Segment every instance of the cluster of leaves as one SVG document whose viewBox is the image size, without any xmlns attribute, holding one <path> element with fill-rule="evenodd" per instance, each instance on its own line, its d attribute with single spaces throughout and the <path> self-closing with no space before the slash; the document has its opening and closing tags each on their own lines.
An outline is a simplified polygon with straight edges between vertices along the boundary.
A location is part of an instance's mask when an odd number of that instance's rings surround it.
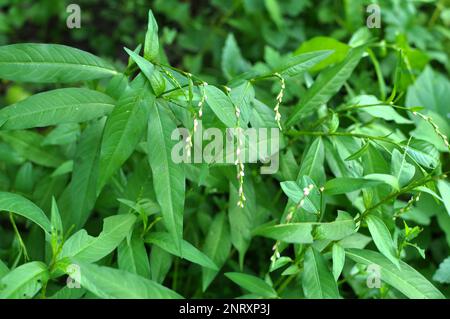
<svg viewBox="0 0 450 319">
<path fill-rule="evenodd" d="M 288 1 L 283 6 L 276 0 L 250 1 L 213 1 L 212 6 L 203 8 L 176 1 L 157 1 L 159 13 L 172 23 L 179 23 L 180 33 L 167 27 L 160 31 L 152 12 L 148 14 L 148 27 L 141 46 L 123 51 L 130 57 L 126 66 L 113 64 L 85 51 L 57 44 L 15 44 L 0 46 L 0 79 L 21 83 L 30 83 L 46 90 L 28 97 L 26 92 L 4 99 L 10 104 L 0 109 L 0 298 L 160 298 L 205 297 L 327 298 L 353 297 L 370 298 L 442 298 L 449 295 L 450 185 L 447 178 L 450 128 L 448 119 L 449 79 L 440 72 L 448 68 L 444 2 L 437 2 L 434 14 L 420 13 L 427 25 L 417 18 L 419 5 L 404 1 L 380 1 L 389 27 L 371 31 L 363 26 L 365 1 L 346 1 L 338 6 L 346 19 L 338 19 L 334 1 L 322 1 L 308 17 L 317 23 L 310 31 L 297 19 L 311 8 L 311 1 Z M 280 171 L 273 175 L 260 175 L 258 164 L 245 164 L 245 177 L 237 179 L 235 165 L 173 163 L 171 158 L 173 129 L 185 126 L 192 133 L 199 118 L 205 127 L 281 128 Z M 381 288 L 375 289 L 366 284 L 373 264 L 380 270 Z M 329 37 L 318 36 L 337 19 L 341 27 Z M 81 289 L 71 289 L 66 274 L 81 284 Z M 238 206 L 241 186 L 246 198 L 244 206 Z M 217 16 L 205 23 L 206 15 L 218 8 Z M 226 25 L 237 34 L 224 32 Z"/>
</svg>

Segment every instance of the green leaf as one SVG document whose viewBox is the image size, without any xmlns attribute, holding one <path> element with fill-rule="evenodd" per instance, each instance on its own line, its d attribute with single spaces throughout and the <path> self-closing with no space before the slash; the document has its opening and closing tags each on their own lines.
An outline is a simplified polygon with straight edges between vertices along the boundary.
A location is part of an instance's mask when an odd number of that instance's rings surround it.
<svg viewBox="0 0 450 319">
<path fill-rule="evenodd" d="M 270 72 L 272 73 L 278 72 L 283 75 L 296 76 L 310 69 L 325 59 L 333 53 L 334 51 L 324 50 L 322 51 L 318 51 L 312 52 L 291 56 L 284 60 L 277 66 Z"/>
<path fill-rule="evenodd" d="M 441 262 L 438 269 L 433 276 L 433 280 L 443 284 L 450 284 L 450 257 L 448 257 L 443 261 Z"/>
<path fill-rule="evenodd" d="M 299 176 L 298 182 L 290 181 L 280 183 L 281 186 L 286 195 L 295 203 L 298 204 L 302 199 L 304 202 L 302 208 L 306 211 L 313 214 L 317 214 L 317 212 L 321 210 L 320 205 L 320 200 L 321 194 L 318 188 L 314 185 L 314 181 L 310 177 L 306 176 Z M 309 190 L 309 195 L 307 196 L 304 195 L 304 189 L 306 188 L 310 189 L 310 185 L 313 185 L 312 189 Z"/>
<path fill-rule="evenodd" d="M 398 114 L 396 110 L 390 105 L 384 104 L 374 96 L 370 95 L 360 95 L 350 100 L 349 104 L 357 106 L 364 105 L 369 105 L 371 106 L 360 108 L 359 110 L 372 116 L 376 118 L 380 118 L 389 121 L 393 121 L 399 124 L 410 124 L 414 122 Z"/>
<path fill-rule="evenodd" d="M 393 190 L 399 191 L 400 189 L 399 180 L 394 176 L 387 174 L 369 174 L 363 177 L 367 180 L 375 181 L 379 181 L 388 185 L 392 187 Z"/>
<path fill-rule="evenodd" d="M 229 256 L 231 246 L 231 242 L 229 226 L 226 214 L 222 212 L 215 217 L 209 229 L 209 231 L 205 239 L 205 243 L 202 251 L 217 265 L 219 269 L 224 265 Z M 207 268 L 202 268 L 202 286 L 204 292 L 217 275 L 218 271 Z"/>
<path fill-rule="evenodd" d="M 304 244 L 313 242 L 313 238 L 311 234 L 312 230 L 313 223 L 290 223 L 288 224 L 282 224 L 271 226 L 266 226 L 258 228 L 253 231 L 253 234 L 289 243 L 304 243 Z"/>
<path fill-rule="evenodd" d="M 92 54 L 81 50 L 63 45 L 55 44 L 22 43 L 3 46 L 0 47 L 0 78 L 20 82 L 51 83 L 62 83 L 84 81 L 114 76 L 117 72 L 113 66 Z"/>
<path fill-rule="evenodd" d="M 450 183 L 447 181 L 443 180 L 439 180 L 438 183 L 438 188 L 440 193 L 442 197 L 443 202 L 448 214 L 450 215 Z"/>
<path fill-rule="evenodd" d="M 100 160 L 97 193 L 100 193 L 104 186 L 115 172 L 123 165 L 133 152 L 144 134 L 148 120 L 150 108 L 154 107 L 155 96 L 150 92 L 149 87 L 144 78 L 134 80 L 129 89 L 122 95 L 113 111 L 106 121 L 103 136 L 100 154 Z"/>
<path fill-rule="evenodd" d="M 81 136 L 75 154 L 72 177 L 71 181 L 59 199 L 58 203 L 61 210 L 61 215 L 63 223 L 65 229 L 69 229 L 73 224 L 77 230 L 83 226 L 90 215 L 95 205 L 97 197 L 96 189 L 98 176 L 100 147 L 104 124 L 103 120 L 91 123 L 86 127 Z"/>
<path fill-rule="evenodd" d="M 340 298 L 337 284 L 324 259 L 318 251 L 312 247 L 309 247 L 305 254 L 304 261 L 304 269 L 302 277 L 302 284 L 305 297 L 309 299 L 336 299 Z"/>
<path fill-rule="evenodd" d="M 404 149 L 408 155 L 420 165 L 424 167 L 429 169 L 433 169 L 437 167 L 439 163 L 439 151 L 430 143 L 424 140 L 412 139 L 408 145 L 404 145 Z"/>
<path fill-rule="evenodd" d="M 316 231 L 316 235 L 318 239 L 327 239 L 335 241 L 340 240 L 346 237 L 355 233 L 356 228 L 354 220 L 352 216 L 348 213 L 344 211 L 338 211 L 338 215 L 335 221 L 327 223 L 322 223 L 318 226 Z"/>
<path fill-rule="evenodd" d="M 124 215 L 119 215 L 108 217 L 103 220 L 103 229 L 98 237 L 93 237 L 87 234 L 86 230 L 82 229 L 70 237 L 64 244 L 59 258 L 60 260 L 66 257 L 74 258 L 78 261 L 89 263 L 97 261 L 111 253 L 125 238 L 130 232 L 133 227 L 136 220 L 136 216 L 129 214 Z"/>
<path fill-rule="evenodd" d="M 445 298 L 439 290 L 435 287 L 424 277 L 414 269 L 402 261 L 399 262 L 399 269 L 394 265 L 384 256 L 374 251 L 358 249 L 346 249 L 346 256 L 358 263 L 369 265 L 378 265 L 381 270 L 381 280 L 395 288 L 409 298 L 414 299 L 443 299 Z"/>
<path fill-rule="evenodd" d="M 391 166 L 391 174 L 395 176 L 398 180 L 400 186 L 402 187 L 408 184 L 414 176 L 415 172 L 415 166 L 407 162 L 406 157 L 406 153 L 402 155 L 397 149 L 393 149 L 392 153 Z"/>
<path fill-rule="evenodd" d="M 80 125 L 77 123 L 71 123 L 67 124 L 63 124 L 56 126 L 48 135 L 47 134 L 42 142 L 42 146 L 51 145 L 66 145 L 72 143 L 76 141 L 80 134 Z"/>
<path fill-rule="evenodd" d="M 10 130 L 25 129 L 37 127 L 42 127 L 67 123 L 74 123 L 83 122 L 101 117 L 111 112 L 116 102 L 108 95 L 95 91 L 82 88 L 64 88 L 55 90 L 39 93 L 17 103 L 6 107 L 0 110 L 0 122 L 2 118 L 6 120 L 0 128 L 3 130 Z"/>
<path fill-rule="evenodd" d="M 279 29 L 283 28 L 284 22 L 280 6 L 279 5 L 277 0 L 264 0 L 265 6 L 271 18 Z"/>
<path fill-rule="evenodd" d="M 145 246 L 144 242 L 138 235 L 134 235 L 128 240 L 124 240 L 118 247 L 118 265 L 119 269 L 124 270 L 137 275 L 141 276 L 145 278 L 150 279 L 151 275 L 150 270 L 150 265 L 148 255 Z"/>
<path fill-rule="evenodd" d="M 234 107 L 231 100 L 228 96 L 215 86 L 209 85 L 205 89 L 207 97 L 207 102 L 215 114 L 223 124 L 227 127 L 231 128 L 237 126 L 237 120 Z"/>
<path fill-rule="evenodd" d="M 350 161 L 355 160 L 363 156 L 368 150 L 370 146 L 370 143 L 368 142 L 366 142 L 360 149 L 346 158 L 345 157 L 345 161 Z"/>
<path fill-rule="evenodd" d="M 333 266 L 332 270 L 334 278 L 337 281 L 341 273 L 345 263 L 345 251 L 343 247 L 337 243 L 335 243 L 332 248 L 332 256 Z"/>
<path fill-rule="evenodd" d="M 400 267 L 399 260 L 397 256 L 396 248 L 391 235 L 387 227 L 384 223 L 382 219 L 372 214 L 367 216 L 365 220 L 366 220 L 370 233 L 376 246 L 380 252 L 384 255 L 398 267 Z"/>
<path fill-rule="evenodd" d="M 164 92 L 165 86 L 165 81 L 160 72 L 156 70 L 153 64 L 144 58 L 140 56 L 136 53 L 124 47 L 125 50 L 136 63 L 144 75 L 149 81 L 153 91 L 157 97 Z M 147 89 L 141 91 L 141 95 L 148 94 Z M 139 83 L 143 83 L 141 80 Z"/>
<path fill-rule="evenodd" d="M 158 202 L 161 207 L 164 224 L 171 235 L 178 250 L 181 255 L 181 245 L 183 233 L 183 219 L 185 188 L 185 175 L 183 166 L 174 162 L 171 157 L 171 152 L 176 142 L 171 139 L 172 132 L 176 129 L 176 125 L 172 120 L 167 112 L 160 103 L 155 103 L 150 109 L 148 129 L 148 135 L 149 163 L 151 167 L 153 175 L 153 184 Z"/>
<path fill-rule="evenodd" d="M 20 266 L 11 271 L 2 278 L 0 280 L 0 299 L 32 299 L 41 288 L 43 283 L 47 281 L 49 277 L 47 266 L 41 262 L 30 262 Z"/>
<path fill-rule="evenodd" d="M 257 277 L 250 275 L 242 273 L 233 272 L 229 272 L 224 275 L 241 287 L 258 296 L 265 298 L 277 298 L 277 294 L 275 290 L 271 286 L 261 279 Z"/>
<path fill-rule="evenodd" d="M 187 241 L 182 240 L 181 247 L 183 254 L 181 255 L 177 246 L 173 239 L 169 233 L 158 232 L 154 232 L 146 236 L 145 241 L 151 244 L 153 244 L 178 257 L 183 258 L 199 265 L 203 267 L 209 268 L 217 271 L 218 269 L 217 265 L 207 256 Z"/>
<path fill-rule="evenodd" d="M 295 52 L 295 54 L 299 54 L 317 51 L 322 50 L 330 50 L 331 54 L 325 59 L 310 69 L 313 73 L 321 70 L 332 64 L 338 63 L 344 60 L 347 55 L 350 48 L 347 44 L 338 41 L 333 38 L 329 37 L 318 36 L 303 42 L 299 48 Z"/>
<path fill-rule="evenodd" d="M 63 163 L 64 161 L 58 150 L 52 147 L 43 147 L 41 146 L 45 138 L 39 133 L 31 131 L 0 131 L 0 138 L 6 142 L 20 155 L 24 158 L 32 162 L 45 167 L 57 167 Z"/>
<path fill-rule="evenodd" d="M 171 254 L 157 246 L 153 246 L 151 250 L 150 258 L 151 270 L 151 279 L 159 283 L 162 283 L 170 269 L 172 264 L 173 257 Z"/>
<path fill-rule="evenodd" d="M 245 178 L 243 187 L 245 191 L 246 201 L 243 209 L 236 204 L 239 198 L 238 193 L 238 183 L 229 182 L 229 186 L 228 215 L 232 245 L 239 251 L 239 263 L 242 270 L 245 255 L 251 242 L 252 236 L 251 232 L 256 225 L 257 219 L 257 214 L 258 210 L 256 204 L 256 195 L 253 183 L 250 178 Z M 232 171 L 233 181 L 235 180 L 234 169 Z M 232 177 L 228 176 L 230 181 Z"/>
<path fill-rule="evenodd" d="M 376 186 L 384 182 L 376 180 L 370 180 L 362 178 L 341 177 L 337 177 L 326 182 L 324 188 L 324 193 L 328 195 L 333 195 L 344 194 L 359 190 L 367 188 Z"/>
<path fill-rule="evenodd" d="M 148 15 L 148 24 L 147 31 L 145 35 L 144 54 L 144 58 L 152 62 L 158 60 L 159 54 L 159 43 L 158 30 L 158 26 L 153 14 L 152 10 L 149 10 Z"/>
<path fill-rule="evenodd" d="M 52 237 L 54 237 L 57 239 L 61 239 L 64 232 L 63 231 L 63 227 L 61 218 L 59 210 L 56 201 L 54 197 L 52 197 L 51 216 L 51 220 Z"/>
<path fill-rule="evenodd" d="M 323 166 L 325 157 L 324 146 L 322 138 L 319 137 L 314 140 L 306 153 L 303 157 L 298 176 L 308 176 L 318 185 L 322 185 L 325 181 L 325 174 Z"/>
<path fill-rule="evenodd" d="M 291 126 L 297 122 L 302 117 L 313 111 L 323 104 L 327 103 L 330 99 L 333 96 L 338 92 L 345 82 L 348 79 L 359 62 L 367 46 L 363 45 L 352 49 L 348 54 L 345 60 L 338 64 L 323 72 L 308 91 L 302 99 L 301 103 L 296 106 L 286 123 L 287 127 Z"/>
<path fill-rule="evenodd" d="M 19 195 L 11 193 L 4 192 L 0 192 L 0 212 L 11 212 L 18 215 L 22 216 L 32 221 L 38 225 L 46 232 L 49 234 L 51 233 L 51 224 L 49 220 L 43 211 L 36 205 L 32 202 L 25 198 Z"/>
<path fill-rule="evenodd" d="M 74 261 L 80 268 L 80 282 L 81 286 L 100 298 L 107 299 L 179 299 L 183 298 L 179 294 L 153 281 L 125 271 L 93 264 L 84 263 L 74 260 Z"/>
<path fill-rule="evenodd" d="M 303 192 L 300 186 L 297 182 L 293 181 L 284 181 L 286 182 L 281 182 L 280 185 L 283 191 L 288 197 L 288 198 L 292 200 L 296 203 L 298 203 L 303 196 Z"/>
<path fill-rule="evenodd" d="M 221 67 L 225 77 L 229 80 L 235 77 L 240 74 L 245 72 L 249 70 L 251 66 L 249 62 L 244 59 L 239 48 L 235 38 L 232 34 L 228 34 L 222 53 Z"/>
<path fill-rule="evenodd" d="M 236 87 L 233 87 L 230 96 L 234 104 L 239 106 L 241 112 L 240 115 L 240 120 L 246 124 L 250 121 L 250 117 L 252 112 L 252 105 L 255 98 L 255 91 L 250 81 L 244 81 L 242 84 Z"/>
</svg>

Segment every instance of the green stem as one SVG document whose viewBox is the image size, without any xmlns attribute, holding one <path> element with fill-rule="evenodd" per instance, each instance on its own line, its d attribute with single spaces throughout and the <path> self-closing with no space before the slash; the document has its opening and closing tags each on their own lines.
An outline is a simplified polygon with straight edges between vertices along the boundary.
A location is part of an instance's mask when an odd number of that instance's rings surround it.
<svg viewBox="0 0 450 319">
<path fill-rule="evenodd" d="M 18 239 L 20 247 L 24 254 L 24 258 L 26 262 L 27 260 L 28 262 L 29 258 L 26 247 L 19 232 L 17 227 L 12 213 L 11 214 L 10 212 L 9 217 L 15 233 Z"/>
</svg>

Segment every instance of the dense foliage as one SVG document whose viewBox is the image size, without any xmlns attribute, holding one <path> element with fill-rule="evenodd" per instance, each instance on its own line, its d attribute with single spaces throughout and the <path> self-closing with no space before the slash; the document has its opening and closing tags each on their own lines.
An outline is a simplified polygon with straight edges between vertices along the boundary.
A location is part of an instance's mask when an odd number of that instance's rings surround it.
<svg viewBox="0 0 450 319">
<path fill-rule="evenodd" d="M 0 298 L 220 298 L 224 297 L 285 298 L 445 298 L 450 296 L 450 184 L 449 180 L 450 92 L 450 12 L 448 0 L 424 1 L 307 0 L 141 1 L 77 1 L 81 9 L 81 29 L 66 28 L 66 2 L 0 0 L 0 270 Z M 175 128 L 187 128 L 180 151 L 195 156 L 193 142 L 200 125 L 225 133 L 228 128 L 279 130 L 279 139 L 271 135 L 258 144 L 275 142 L 279 149 L 268 148 L 268 157 L 279 158 L 279 169 L 273 174 L 261 174 L 263 155 L 258 163 L 245 163 L 238 157 L 231 162 L 174 162 L 173 151 L 180 143 L 172 137 Z M 369 28 L 367 7 L 374 2 L 381 8 L 380 28 Z M 233 152 L 251 153 L 256 146 L 235 139 Z"/>
</svg>

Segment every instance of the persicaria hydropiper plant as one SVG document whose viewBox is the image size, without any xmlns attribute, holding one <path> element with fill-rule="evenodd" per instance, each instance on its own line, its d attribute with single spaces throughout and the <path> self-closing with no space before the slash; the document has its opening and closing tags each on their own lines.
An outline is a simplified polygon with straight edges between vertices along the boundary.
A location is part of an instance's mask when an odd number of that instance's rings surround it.
<svg viewBox="0 0 450 319">
<path fill-rule="evenodd" d="M 0 108 L 0 298 L 170 298 L 195 297 L 308 298 L 445 298 L 450 277 L 448 258 L 439 265 L 434 258 L 426 270 L 417 268 L 433 253 L 446 258 L 450 233 L 450 203 L 448 122 L 450 81 L 425 64 L 417 75 L 412 70 L 417 52 L 400 41 L 378 40 L 366 28 L 356 32 L 347 44 L 325 37 L 308 40 L 294 53 L 282 54 L 267 46 L 264 61 L 252 64 L 245 60 L 233 35 L 227 37 L 221 55 L 222 75 L 213 77 L 172 66 L 164 44 L 160 43 L 157 23 L 151 11 L 143 45 L 124 49 L 129 58 L 128 65 L 122 68 L 88 52 L 60 44 L 23 43 L 0 46 L 0 78 L 7 83 L 31 83 L 41 91 Z M 276 24 L 283 25 L 272 5 L 270 13 Z M 385 69 L 380 68 L 387 51 L 392 58 Z M 366 77 L 377 85 L 364 87 Z M 275 166 L 262 168 L 273 159 Z"/>
</svg>

